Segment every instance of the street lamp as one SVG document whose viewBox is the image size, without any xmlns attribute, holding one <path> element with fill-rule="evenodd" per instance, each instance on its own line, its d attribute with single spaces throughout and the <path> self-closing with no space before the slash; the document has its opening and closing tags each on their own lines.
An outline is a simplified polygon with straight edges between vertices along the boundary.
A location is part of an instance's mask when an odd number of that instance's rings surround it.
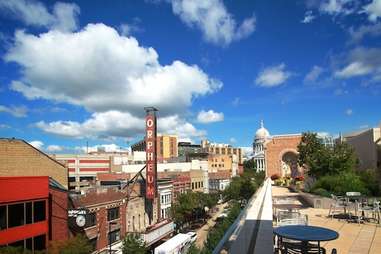
<svg viewBox="0 0 381 254">
<path fill-rule="evenodd" d="M 111 247 L 111 225 L 117 225 L 117 222 L 114 222 L 110 221 L 109 224 L 109 254 L 113 253 L 112 252 Z"/>
</svg>

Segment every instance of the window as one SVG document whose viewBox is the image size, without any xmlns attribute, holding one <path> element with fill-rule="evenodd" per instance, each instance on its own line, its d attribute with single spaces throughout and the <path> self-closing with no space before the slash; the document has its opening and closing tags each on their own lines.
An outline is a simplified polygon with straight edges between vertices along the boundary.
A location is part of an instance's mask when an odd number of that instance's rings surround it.
<svg viewBox="0 0 381 254">
<path fill-rule="evenodd" d="M 92 249 L 94 252 L 97 248 L 97 237 L 90 239 L 89 242 L 92 247 Z"/>
<path fill-rule="evenodd" d="M 6 229 L 7 227 L 7 207 L 5 206 L 0 206 L 0 230 Z"/>
<path fill-rule="evenodd" d="M 45 207 L 45 201 L 36 201 L 33 203 L 34 211 L 34 223 L 41 221 L 44 221 L 45 219 L 46 208 Z"/>
<path fill-rule="evenodd" d="M 119 207 L 114 208 L 108 209 L 108 221 L 114 220 L 119 218 Z"/>
<path fill-rule="evenodd" d="M 25 224 L 29 224 L 33 223 L 33 219 L 32 206 L 32 202 L 29 202 L 25 203 Z"/>
<path fill-rule="evenodd" d="M 203 187 L 203 182 L 201 182 L 201 187 Z"/>
<path fill-rule="evenodd" d="M 96 213 L 89 213 L 87 216 L 87 227 L 90 227 L 96 225 Z M 96 241 L 96 238 L 95 239 Z"/>
<path fill-rule="evenodd" d="M 25 239 L 26 245 L 25 244 L 26 249 L 31 250 L 32 250 L 33 246 L 32 247 L 33 243 L 33 238 L 27 238 L 29 239 Z"/>
<path fill-rule="evenodd" d="M 110 243 L 113 243 L 120 240 L 120 229 L 118 229 L 109 233 L 109 239 Z"/>
<path fill-rule="evenodd" d="M 45 248 L 46 236 L 44 235 L 38 235 L 40 236 L 34 237 L 34 250 L 44 250 Z"/>
<path fill-rule="evenodd" d="M 194 189 L 194 182 L 192 182 L 192 189 Z"/>
<path fill-rule="evenodd" d="M 24 203 L 20 203 L 22 204 L 18 204 L 8 205 L 8 227 L 14 227 L 24 225 Z"/>
</svg>

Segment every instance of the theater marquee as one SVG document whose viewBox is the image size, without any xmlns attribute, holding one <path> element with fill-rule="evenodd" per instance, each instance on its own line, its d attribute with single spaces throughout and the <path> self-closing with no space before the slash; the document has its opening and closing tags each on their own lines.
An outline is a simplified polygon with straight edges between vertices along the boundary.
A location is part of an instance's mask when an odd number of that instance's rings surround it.
<svg viewBox="0 0 381 254">
<path fill-rule="evenodd" d="M 151 200 L 155 198 L 156 192 L 156 183 L 157 172 L 156 149 L 156 131 L 157 133 L 156 126 L 156 117 L 155 113 L 156 109 L 152 108 L 147 108 L 146 125 L 146 140 L 145 138 L 146 144 L 146 198 Z"/>
</svg>

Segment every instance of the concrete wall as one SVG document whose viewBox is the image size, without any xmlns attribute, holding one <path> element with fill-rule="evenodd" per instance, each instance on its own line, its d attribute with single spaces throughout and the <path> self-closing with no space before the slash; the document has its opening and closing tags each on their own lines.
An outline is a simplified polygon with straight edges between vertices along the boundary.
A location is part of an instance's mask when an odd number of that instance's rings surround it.
<svg viewBox="0 0 381 254">
<path fill-rule="evenodd" d="M 378 158 L 376 141 L 380 138 L 380 128 L 372 128 L 357 135 L 345 137 L 345 141 L 353 147 L 357 156 L 359 160 L 359 169 L 363 170 L 366 169 L 372 169 L 370 168 L 377 169 L 377 162 Z"/>
<path fill-rule="evenodd" d="M 66 188 L 68 188 L 68 175 L 67 168 L 50 157 L 22 140 L 14 139 L 0 139 L 0 176 L 50 176 Z"/>
</svg>

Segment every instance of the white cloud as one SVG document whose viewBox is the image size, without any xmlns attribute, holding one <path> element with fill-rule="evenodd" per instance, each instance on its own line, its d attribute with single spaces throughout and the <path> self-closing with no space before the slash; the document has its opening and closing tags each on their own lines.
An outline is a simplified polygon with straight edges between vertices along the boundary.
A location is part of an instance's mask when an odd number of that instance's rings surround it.
<svg viewBox="0 0 381 254">
<path fill-rule="evenodd" d="M 203 0 L 171 0 L 172 7 L 174 14 L 180 17 L 180 19 L 190 27 L 196 27 L 201 30 L 206 41 L 219 45 L 225 46 L 236 40 L 239 40 L 248 37 L 255 29 L 255 18 L 254 16 L 247 18 L 239 26 L 233 17 L 226 8 L 222 0 L 211 0 L 207 1 Z"/>
<path fill-rule="evenodd" d="M 184 112 L 187 107 L 191 105 L 193 98 L 215 92 L 222 87 L 222 82 L 210 78 L 196 65 L 191 66 L 176 60 L 172 64 L 163 66 L 159 64 L 157 52 L 152 48 L 145 48 L 140 46 L 134 37 L 124 37 L 119 35 L 115 29 L 101 24 L 89 24 L 82 30 L 76 33 L 63 33 L 59 31 L 52 31 L 35 36 L 21 31 L 16 32 L 14 46 L 7 52 L 5 59 L 10 62 L 16 62 L 23 68 L 25 76 L 19 81 L 14 81 L 10 88 L 20 92 L 30 99 L 42 98 L 80 105 L 91 111 L 102 111 L 115 110 L 128 111 L 135 114 L 143 112 L 142 108 L 148 104 L 154 105 L 160 109 L 162 115 L 178 112 Z"/>
<path fill-rule="evenodd" d="M 208 123 L 219 122 L 224 120 L 224 115 L 221 111 L 221 113 L 215 112 L 212 110 L 206 111 L 202 110 L 198 113 L 197 117 L 197 121 L 201 123 Z"/>
<path fill-rule="evenodd" d="M 341 78 L 345 79 L 354 77 L 358 76 L 371 75 L 372 81 L 376 81 L 381 74 L 381 48 L 368 48 L 358 47 L 349 52 L 348 56 L 346 56 L 344 68 L 343 66 L 341 69 L 335 71 L 335 75 L 337 78 Z"/>
<path fill-rule="evenodd" d="M 253 147 L 249 146 L 250 147 L 241 147 L 243 154 L 244 157 L 249 158 L 253 156 Z"/>
<path fill-rule="evenodd" d="M 345 113 L 347 116 L 351 116 L 353 114 L 353 110 L 351 109 L 347 109 L 345 112 Z"/>
<path fill-rule="evenodd" d="M 64 150 L 64 147 L 57 145 L 49 145 L 46 150 L 49 152 L 59 152 Z"/>
<path fill-rule="evenodd" d="M 349 33 L 351 37 L 351 43 L 358 43 L 366 36 L 370 36 L 374 37 L 381 36 L 381 23 L 377 23 L 379 24 L 369 25 L 363 25 L 356 29 L 352 28 L 349 29 Z"/>
<path fill-rule="evenodd" d="M 82 146 L 78 146 L 74 148 L 75 150 L 80 151 L 84 153 L 91 152 L 96 152 L 99 150 L 103 150 L 106 152 L 124 152 L 129 151 L 128 148 L 124 148 L 116 144 L 99 144 L 101 145 L 89 146 L 90 147 Z"/>
<path fill-rule="evenodd" d="M 310 23 L 316 18 L 313 14 L 312 11 L 306 11 L 304 18 L 301 22 L 302 23 L 306 23 L 304 24 Z"/>
<path fill-rule="evenodd" d="M 376 22 L 381 16 L 381 0 L 373 0 L 372 2 L 367 5 L 363 8 L 363 12 L 367 13 L 369 21 Z"/>
<path fill-rule="evenodd" d="M 255 81 L 256 84 L 260 86 L 267 87 L 273 87 L 278 86 L 285 82 L 291 75 L 291 72 L 285 71 L 285 67 L 286 67 L 284 63 L 281 63 L 280 65 L 268 67 L 261 71 Z"/>
<path fill-rule="evenodd" d="M 1 105 L 0 106 L 0 112 L 3 112 L 8 113 L 14 116 L 15 117 L 26 117 L 28 109 L 24 106 L 13 106 L 9 107 Z"/>
<path fill-rule="evenodd" d="M 71 137 L 128 137 L 143 132 L 144 123 L 143 119 L 145 106 L 153 105 L 159 109 L 162 119 L 174 118 L 180 126 L 173 126 L 172 130 L 176 129 L 183 135 L 204 135 L 204 131 L 199 131 L 181 117 L 192 103 L 195 98 L 217 92 L 222 86 L 222 82 L 211 78 L 196 65 L 188 65 L 180 61 L 175 61 L 168 65 L 161 65 L 158 61 L 158 53 L 152 48 L 145 48 L 139 45 L 138 41 L 132 36 L 126 37 L 119 35 L 115 29 L 102 24 L 89 24 L 83 29 L 75 33 L 62 32 L 57 30 L 50 31 L 37 36 L 20 31 L 15 32 L 15 43 L 8 51 L 5 57 L 6 61 L 18 63 L 22 68 L 24 76 L 19 80 L 12 81 L 10 88 L 21 93 L 27 98 L 32 100 L 40 98 L 83 106 L 92 114 L 90 118 L 82 122 L 72 121 L 38 122 L 36 126 L 49 133 Z"/>
<path fill-rule="evenodd" d="M 43 147 L 44 143 L 40 141 L 37 140 L 29 142 L 29 144 L 36 148 L 41 150 Z"/>
<path fill-rule="evenodd" d="M 93 113 L 91 117 L 83 122 L 82 123 L 73 121 L 59 121 L 47 123 L 43 121 L 36 123 L 37 127 L 48 133 L 63 136 L 77 138 L 101 138 L 106 139 L 110 137 L 120 137 L 129 138 L 138 135 L 143 134 L 144 130 L 144 118 L 139 118 L 132 115 L 128 112 L 124 113 L 117 111 L 106 111 L 108 112 L 97 113 Z M 166 117 L 158 118 L 158 131 L 162 133 L 175 134 L 182 138 L 195 137 L 202 137 L 206 135 L 206 132 L 202 130 L 198 130 L 191 124 L 182 119 L 177 115 L 172 115 Z"/>
<path fill-rule="evenodd" d="M 5 124 L 0 124 L 0 129 L 6 129 L 11 128 L 9 125 Z"/>
<path fill-rule="evenodd" d="M 237 142 L 237 140 L 233 137 L 232 136 L 229 140 L 229 142 L 233 144 Z"/>
<path fill-rule="evenodd" d="M 311 70 L 305 77 L 304 81 L 307 82 L 315 82 L 324 70 L 323 68 L 315 65 L 316 66 L 313 66 Z"/>
<path fill-rule="evenodd" d="M 355 7 L 357 7 L 357 6 L 354 0 L 325 0 L 320 2 L 319 10 L 323 13 L 329 14 L 332 15 L 340 15 L 338 14 L 345 15 L 350 14 L 354 12 Z"/>
<path fill-rule="evenodd" d="M 0 9 L 1 9 L 9 13 L 12 18 L 19 19 L 23 21 L 26 25 L 44 27 L 61 30 L 62 31 L 72 31 L 77 29 L 77 16 L 80 11 L 79 7 L 75 4 L 71 3 L 67 3 L 57 2 L 53 7 L 53 13 L 51 14 L 47 9 L 41 2 L 29 0 L 0 0 Z"/>
</svg>

